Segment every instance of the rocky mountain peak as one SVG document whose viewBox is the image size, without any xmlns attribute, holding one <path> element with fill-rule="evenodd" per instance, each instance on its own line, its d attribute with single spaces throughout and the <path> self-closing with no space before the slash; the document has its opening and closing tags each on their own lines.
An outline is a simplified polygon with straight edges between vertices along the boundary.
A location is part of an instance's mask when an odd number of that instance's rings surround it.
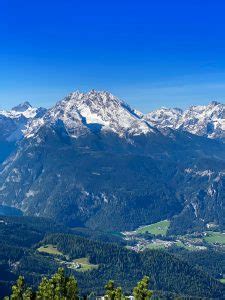
<svg viewBox="0 0 225 300">
<path fill-rule="evenodd" d="M 210 104 L 213 106 L 221 105 L 221 103 L 217 101 L 213 100 L 213 102 L 212 100 Z"/>
<path fill-rule="evenodd" d="M 23 112 L 24 112 L 30 108 L 32 108 L 32 106 L 28 101 L 24 101 L 26 102 L 21 103 L 18 105 L 12 108 L 12 111 Z"/>
<path fill-rule="evenodd" d="M 49 110 L 38 125 L 36 121 L 29 129 L 29 133 L 27 136 L 33 135 L 41 126 L 57 122 L 58 120 L 62 121 L 66 129 L 71 136 L 76 138 L 91 131 L 111 131 L 121 136 L 147 134 L 154 131 L 148 123 L 135 113 L 135 111 L 128 105 L 110 93 L 105 91 L 101 91 L 91 90 L 90 92 L 84 93 L 77 91 L 71 93 Z"/>
<path fill-rule="evenodd" d="M 29 123 L 34 119 L 38 119 L 42 117 L 46 111 L 46 109 L 42 108 L 38 108 L 32 107 L 30 103 L 26 101 L 14 107 L 10 110 L 0 110 L 0 139 L 7 140 L 5 141 L 12 142 L 17 141 L 23 138 L 24 134 L 23 132 L 26 131 L 26 127 L 27 129 Z"/>
</svg>

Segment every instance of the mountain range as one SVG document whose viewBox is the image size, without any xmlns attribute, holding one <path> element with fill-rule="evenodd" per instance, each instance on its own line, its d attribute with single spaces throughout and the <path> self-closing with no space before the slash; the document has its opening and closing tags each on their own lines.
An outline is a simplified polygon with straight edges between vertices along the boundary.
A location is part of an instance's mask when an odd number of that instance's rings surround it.
<svg viewBox="0 0 225 300">
<path fill-rule="evenodd" d="M 187 131 L 193 134 L 197 134 L 197 135 L 215 139 L 225 139 L 225 105 L 215 101 L 212 101 L 209 105 L 201 106 L 192 106 L 188 109 L 184 110 L 177 108 L 170 109 L 166 108 L 162 108 L 149 113 L 143 116 L 144 119 L 150 123 L 150 124 L 159 128 L 163 128 L 167 127 L 179 130 Z"/>
<path fill-rule="evenodd" d="M 15 149 L 15 143 L 23 138 L 23 132 L 30 121 L 43 116 L 47 109 L 41 108 L 33 108 L 29 102 L 24 102 L 15 107 L 8 111 L 0 109 L 0 161 L 3 161 L 12 150 Z"/>
<path fill-rule="evenodd" d="M 224 195 L 225 177 L 225 105 L 213 102 L 206 106 L 193 106 L 185 110 L 163 108 L 147 114 L 140 113 L 108 92 L 100 92 L 93 90 L 87 93 L 73 92 L 50 109 L 34 108 L 26 102 L 8 111 L 0 111 L 0 157 L 2 162 L 0 172 L 0 204 L 11 206 L 21 209 L 26 215 L 44 216 L 59 220 L 71 226 L 85 226 L 107 230 L 124 230 L 165 219 L 171 219 L 171 232 L 184 232 L 204 229 L 210 222 L 225 229 L 225 199 Z"/>
</svg>

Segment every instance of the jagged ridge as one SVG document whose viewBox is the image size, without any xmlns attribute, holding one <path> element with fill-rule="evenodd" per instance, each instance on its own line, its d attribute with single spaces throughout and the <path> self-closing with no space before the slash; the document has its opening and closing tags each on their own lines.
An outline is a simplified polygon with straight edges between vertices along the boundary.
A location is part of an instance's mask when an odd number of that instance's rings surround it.
<svg viewBox="0 0 225 300">
<path fill-rule="evenodd" d="M 147 121 L 153 126 L 161 128 L 169 127 L 178 130 L 183 130 L 201 136 L 205 136 L 209 138 L 218 138 L 225 139 L 225 105 L 219 102 L 213 101 L 209 105 L 199 106 L 192 106 L 185 110 L 178 109 L 162 108 L 146 114 L 143 118 Z"/>
<path fill-rule="evenodd" d="M 35 120 L 28 129 L 26 133 L 26 137 L 34 136 L 35 134 L 40 128 L 49 124 L 54 124 L 60 120 L 61 120 L 70 136 L 76 138 L 91 131 L 111 131 L 121 136 L 133 136 L 143 134 L 153 133 L 155 131 L 148 123 L 135 113 L 128 105 L 111 94 L 105 91 L 101 92 L 93 90 L 87 93 L 76 92 L 72 93 L 58 103 L 46 113 L 42 119 Z"/>
</svg>

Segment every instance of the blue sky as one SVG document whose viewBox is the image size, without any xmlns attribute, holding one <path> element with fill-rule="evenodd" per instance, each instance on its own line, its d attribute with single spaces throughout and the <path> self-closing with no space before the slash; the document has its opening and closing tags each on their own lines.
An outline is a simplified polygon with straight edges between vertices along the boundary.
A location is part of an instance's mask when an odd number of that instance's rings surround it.
<svg viewBox="0 0 225 300">
<path fill-rule="evenodd" d="M 185 107 L 192 104 L 203 104 L 215 99 L 225 103 L 225 2 L 214 0 L 177 1 L 173 0 L 106 1 L 42 0 L 36 1 L 10 0 L 0 0 L 0 107 L 8 108 L 24 100 L 28 100 L 35 105 L 49 106 L 70 92 L 78 89 L 85 91 L 91 89 L 108 90 L 125 100 L 131 105 L 145 112 L 161 106 Z"/>
</svg>

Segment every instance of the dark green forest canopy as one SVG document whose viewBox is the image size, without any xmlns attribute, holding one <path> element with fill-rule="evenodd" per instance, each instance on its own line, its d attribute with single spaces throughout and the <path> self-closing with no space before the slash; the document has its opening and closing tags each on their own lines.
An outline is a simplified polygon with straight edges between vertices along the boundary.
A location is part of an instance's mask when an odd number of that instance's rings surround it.
<svg viewBox="0 0 225 300">
<path fill-rule="evenodd" d="M 36 249 L 42 245 L 51 244 L 57 246 L 57 249 L 71 260 L 84 257 L 88 258 L 91 264 L 99 266 L 98 268 L 87 272 L 79 272 L 70 269 L 66 269 L 67 274 L 73 274 L 76 278 L 80 288 L 85 295 L 93 291 L 98 294 L 102 294 L 104 285 L 108 280 L 113 279 L 117 285 L 123 288 L 124 292 L 130 294 L 133 288 L 138 281 L 146 275 L 151 277 L 151 285 L 153 289 L 170 293 L 198 296 L 215 297 L 221 297 L 224 293 L 224 286 L 204 271 L 194 267 L 190 261 L 186 262 L 175 256 L 162 251 L 150 250 L 139 254 L 114 243 L 106 243 L 101 241 L 97 241 L 72 234 L 71 230 L 53 223 L 50 220 L 28 217 L 1 218 L 0 227 L 0 247 L 1 289 L 1 295 L 9 294 L 10 287 L 19 275 L 24 275 L 28 284 L 35 287 L 39 282 L 43 275 L 49 276 L 58 270 L 59 265 L 54 256 L 40 253 Z M 79 232 L 83 232 L 80 228 Z"/>
</svg>

